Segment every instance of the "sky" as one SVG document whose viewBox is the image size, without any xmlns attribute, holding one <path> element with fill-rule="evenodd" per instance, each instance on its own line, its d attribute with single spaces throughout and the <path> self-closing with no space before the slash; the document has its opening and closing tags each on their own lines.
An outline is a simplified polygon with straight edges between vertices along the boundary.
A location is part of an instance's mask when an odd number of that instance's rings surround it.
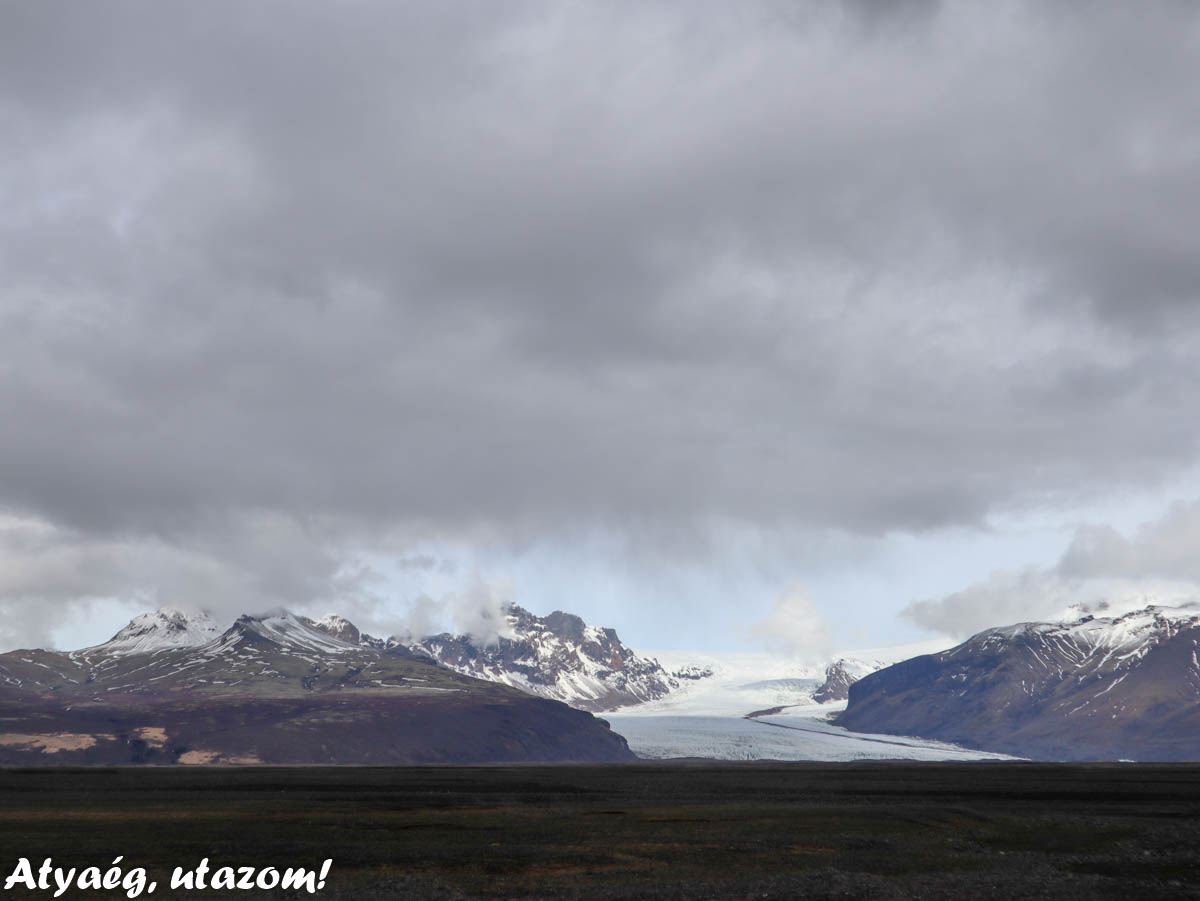
<svg viewBox="0 0 1200 901">
<path fill-rule="evenodd" d="M 974 631 L 1125 597 L 1186 601 L 1200 588 L 1200 421 L 1193 401 L 1200 361 L 1200 12 L 1190 3 L 685 2 L 156 2 L 0 2 L 0 645 L 97 643 L 141 609 L 340 611 L 376 633 L 472 628 L 486 608 L 511 599 L 540 614 L 563 608 L 615 629 L 636 648 L 773 649 L 802 656 Z"/>
</svg>

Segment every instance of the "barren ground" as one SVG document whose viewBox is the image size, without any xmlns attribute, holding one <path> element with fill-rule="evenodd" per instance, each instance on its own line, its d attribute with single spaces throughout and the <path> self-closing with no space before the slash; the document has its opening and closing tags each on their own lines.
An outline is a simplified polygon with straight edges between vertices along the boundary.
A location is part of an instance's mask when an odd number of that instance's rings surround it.
<svg viewBox="0 0 1200 901">
<path fill-rule="evenodd" d="M 160 883 L 152 898 L 217 898 L 220 892 L 172 893 L 167 886 L 170 870 L 209 858 L 213 866 L 318 866 L 327 856 L 334 861 L 323 899 L 420 898 L 972 898 L 1200 898 L 1200 765 L 1069 765 L 986 763 L 727 764 L 670 762 L 622 765 L 360 768 L 244 768 L 172 767 L 0 770 L 0 863 L 6 877 L 20 855 L 67 866 L 107 866 L 120 854 L 126 866 L 148 866 Z M 234 897 L 285 897 L 250 891 Z M 11 897 L 35 896 L 17 887 Z"/>
</svg>

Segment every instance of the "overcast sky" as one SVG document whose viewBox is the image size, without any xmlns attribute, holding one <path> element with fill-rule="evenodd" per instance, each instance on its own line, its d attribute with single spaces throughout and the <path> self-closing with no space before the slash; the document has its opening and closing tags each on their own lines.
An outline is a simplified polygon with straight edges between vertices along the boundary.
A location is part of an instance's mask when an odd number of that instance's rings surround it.
<svg viewBox="0 0 1200 901">
<path fill-rule="evenodd" d="M 1200 369 L 1200 16 L 1189 3 L 426 2 L 36 2 L 0 2 L 0 603 L 4 644 L 98 641 L 131 612 L 154 606 L 347 611 L 377 630 L 467 621 L 481 598 L 577 611 L 644 647 L 752 647 L 765 633 L 794 635 L 795 646 L 881 644 L 1050 614 L 1065 601 L 1116 592 L 1188 594 L 1200 578 L 1196 390 Z"/>
</svg>

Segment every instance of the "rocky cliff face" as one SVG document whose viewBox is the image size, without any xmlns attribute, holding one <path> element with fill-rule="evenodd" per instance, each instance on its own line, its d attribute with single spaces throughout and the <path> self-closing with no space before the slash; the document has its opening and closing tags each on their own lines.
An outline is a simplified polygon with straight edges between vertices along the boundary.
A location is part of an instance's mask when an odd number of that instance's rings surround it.
<svg viewBox="0 0 1200 901">
<path fill-rule="evenodd" d="M 851 729 L 928 737 L 1030 757 L 1068 760 L 1099 759 L 1175 760 L 1200 758 L 1200 609 L 1154 607 L 1111 618 L 1085 616 L 1069 623 L 1028 623 L 981 632 L 955 648 L 938 654 L 917 657 L 868 675 L 850 687 L 848 708 L 836 722 Z"/>
<path fill-rule="evenodd" d="M 840 658 L 827 667 L 824 681 L 813 693 L 813 701 L 821 704 L 848 700 L 850 686 L 872 672 L 880 668 L 879 664 L 846 658 Z"/>
<path fill-rule="evenodd" d="M 440 634 L 410 645 L 412 649 L 459 673 L 509 685 L 528 693 L 565 702 L 580 709 L 602 711 L 659 699 L 679 684 L 656 660 L 643 658 L 622 643 L 613 629 L 587 625 L 580 617 L 558 611 L 541 618 L 516 605 L 508 605 L 500 638 L 489 645 L 465 635 Z"/>
<path fill-rule="evenodd" d="M 402 648 L 367 640 L 347 621 L 317 623 L 281 610 L 260 616 L 244 616 L 214 636 L 204 620 L 192 622 L 173 611 L 138 618 L 107 644 L 70 653 L 26 649 L 0 655 L 0 765 L 152 763 L 265 764 L 333 763 L 356 764 L 580 760 L 607 761 L 634 759 L 623 738 L 588 713 L 500 685 L 463 676 Z"/>
</svg>

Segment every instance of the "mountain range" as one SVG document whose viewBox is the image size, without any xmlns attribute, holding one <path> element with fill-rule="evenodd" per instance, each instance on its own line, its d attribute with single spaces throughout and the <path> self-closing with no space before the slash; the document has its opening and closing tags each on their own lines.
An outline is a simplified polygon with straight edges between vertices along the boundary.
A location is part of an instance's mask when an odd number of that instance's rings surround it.
<svg viewBox="0 0 1200 901">
<path fill-rule="evenodd" d="M 138 615 L 104 644 L 72 652 L 25 650 L 0 655 L 0 714 L 8 717 L 0 741 L 0 763 L 210 762 L 215 763 L 370 763 L 449 760 L 630 759 L 623 739 L 582 711 L 616 710 L 659 701 L 721 679 L 722 665 L 681 662 L 672 669 L 625 646 L 612 629 L 588 625 L 579 617 L 559 610 L 540 617 L 514 604 L 503 608 L 498 637 L 490 641 L 446 633 L 415 640 L 373 637 L 339 614 L 312 619 L 279 610 L 260 616 L 242 616 L 226 629 L 208 614 L 165 609 Z M 780 662 L 779 680 L 749 678 L 742 694 L 748 712 L 760 695 L 780 704 L 842 698 L 852 677 L 877 667 L 841 659 L 824 671 Z"/>
<path fill-rule="evenodd" d="M 1163 760 L 1200 759 L 1200 608 L 1150 606 L 1118 616 L 1103 617 L 1087 614 L 1066 622 L 1036 622 L 986 630 L 941 653 L 919 656 L 866 675 L 849 686 L 847 708 L 835 722 L 852 730 L 925 737 L 1035 758 L 1065 760 L 1110 759 Z"/>
<path fill-rule="evenodd" d="M 357 764 L 574 760 L 609 761 L 634 759 L 624 740 L 591 714 L 504 685 L 464 676 L 400 645 L 363 636 L 338 617 L 314 621 L 280 610 L 259 616 L 242 616 L 224 631 L 209 616 L 162 610 L 136 617 L 107 643 L 78 651 L 20 650 L 0 655 L 0 765 L 96 763 L 353 763 Z"/>
<path fill-rule="evenodd" d="M 993 752 L 1045 759 L 1194 759 L 1200 757 L 1200 608 L 1151 606 L 1119 616 L 1080 615 L 1066 622 L 1028 623 L 986 630 L 948 650 L 912 657 L 890 666 L 843 656 L 822 669 L 760 655 L 641 655 L 621 643 L 616 633 L 559 610 L 542 617 L 508 604 L 497 637 L 489 641 L 445 633 L 416 640 L 372 637 L 338 614 L 311 619 L 281 610 L 239 618 L 225 629 L 208 615 L 162 610 L 137 616 L 105 643 L 77 651 L 23 650 L 0 654 L 0 763 L 375 763 L 633 759 L 626 741 L 590 712 L 635 709 L 650 715 L 753 715 L 803 709 L 822 719 L 845 702 L 836 725 L 862 733 L 918 737 Z"/>
</svg>

